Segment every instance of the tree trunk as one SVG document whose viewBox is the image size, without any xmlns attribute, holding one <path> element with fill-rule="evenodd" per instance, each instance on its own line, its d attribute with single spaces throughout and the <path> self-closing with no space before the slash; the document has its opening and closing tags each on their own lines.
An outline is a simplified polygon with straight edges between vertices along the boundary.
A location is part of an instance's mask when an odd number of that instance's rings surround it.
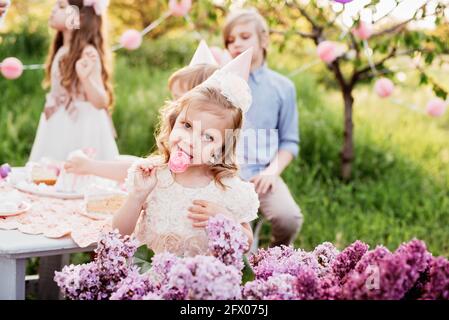
<svg viewBox="0 0 449 320">
<path fill-rule="evenodd" d="M 344 103 L 344 136 L 343 147 L 340 155 L 341 157 L 341 173 L 343 181 L 348 181 L 351 179 L 352 163 L 354 158 L 353 135 L 353 122 L 352 117 L 353 105 L 354 99 L 352 95 L 352 88 L 346 88 L 342 90 Z"/>
</svg>

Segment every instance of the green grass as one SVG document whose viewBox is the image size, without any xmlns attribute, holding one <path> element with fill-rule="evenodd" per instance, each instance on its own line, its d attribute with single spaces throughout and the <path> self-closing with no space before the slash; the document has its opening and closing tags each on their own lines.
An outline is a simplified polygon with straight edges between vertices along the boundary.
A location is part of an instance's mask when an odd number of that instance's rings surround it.
<svg viewBox="0 0 449 320">
<path fill-rule="evenodd" d="M 298 92 L 298 107 L 300 111 L 301 150 L 300 157 L 293 162 L 283 175 L 301 208 L 305 218 L 303 228 L 296 241 L 296 245 L 309 250 L 324 241 L 333 241 L 341 248 L 358 239 L 373 245 L 383 244 L 393 250 L 402 242 L 417 237 L 425 241 L 433 254 L 449 256 L 449 166 L 449 115 L 441 119 L 432 119 L 386 100 L 381 100 L 364 87 L 357 90 L 354 115 L 356 156 L 353 171 L 353 180 L 346 185 L 339 178 L 339 153 L 342 142 L 342 103 L 338 93 L 324 89 L 318 85 L 313 72 L 304 72 L 294 78 Z M 116 58 L 115 73 L 116 106 L 113 118 L 119 135 L 118 143 L 121 154 L 147 155 L 154 145 L 153 131 L 157 120 L 157 110 L 169 96 L 166 85 L 169 75 L 180 65 L 174 57 L 169 66 L 161 62 L 156 68 L 141 56 L 122 54 Z M 7 162 L 13 165 L 22 165 L 26 163 L 43 106 L 45 93 L 39 85 L 43 76 L 42 71 L 27 71 L 20 79 L 13 81 L 0 80 L 0 163 Z M 429 91 L 410 87 L 396 91 L 395 97 L 409 103 L 424 103 L 429 95 Z M 264 225 L 261 244 L 267 245 L 270 230 L 269 225 Z M 24 61 L 35 62 L 37 57 L 21 57 Z M 84 261 L 84 256 L 76 256 L 73 261 Z M 6 56 L 1 48 L 0 57 Z"/>
</svg>

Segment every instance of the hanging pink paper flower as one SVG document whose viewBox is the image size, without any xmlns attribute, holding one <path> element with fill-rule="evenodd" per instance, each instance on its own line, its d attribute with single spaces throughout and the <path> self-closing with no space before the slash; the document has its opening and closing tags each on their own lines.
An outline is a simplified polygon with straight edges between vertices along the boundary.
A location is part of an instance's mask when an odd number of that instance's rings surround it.
<svg viewBox="0 0 449 320">
<path fill-rule="evenodd" d="M 18 59 L 14 57 L 9 57 L 5 59 L 4 59 L 0 66 L 0 70 L 3 76 L 6 78 L 11 80 L 19 78 L 22 74 L 23 70 L 23 66 L 22 62 Z"/>
<path fill-rule="evenodd" d="M 447 103 L 443 100 L 440 98 L 433 98 L 428 102 L 426 106 L 427 114 L 430 116 L 434 117 L 438 117 L 442 116 L 445 112 L 447 107 Z"/>
<path fill-rule="evenodd" d="M 120 39 L 120 43 L 122 46 L 128 50 L 134 50 L 140 47 L 142 43 L 142 36 L 140 32 L 136 30 L 132 29 L 125 31 L 122 35 Z"/>
<path fill-rule="evenodd" d="M 180 17 L 185 16 L 190 10 L 192 5 L 192 1 L 190 0 L 170 0 L 169 3 L 169 8 L 170 12 L 173 16 Z"/>
<path fill-rule="evenodd" d="M 386 78 L 380 78 L 380 79 L 376 81 L 374 88 L 375 92 L 382 98 L 385 98 L 389 96 L 393 93 L 394 89 L 394 85 L 392 81 L 390 79 Z"/>
<path fill-rule="evenodd" d="M 223 66 L 232 60 L 232 58 L 228 50 L 219 48 L 220 47 L 211 47 L 210 49 L 215 59 L 220 66 Z"/>
<path fill-rule="evenodd" d="M 333 0 L 336 2 L 343 4 L 344 4 L 354 1 L 352 0 Z"/>
<path fill-rule="evenodd" d="M 339 47 L 338 43 L 331 41 L 322 41 L 317 47 L 317 53 L 319 57 L 322 61 L 327 63 L 331 63 L 341 54 L 341 50 Z"/>
<path fill-rule="evenodd" d="M 366 40 L 370 38 L 373 32 L 372 25 L 369 23 L 362 21 L 361 21 L 357 27 L 357 28 L 352 31 L 355 36 L 362 40 Z"/>
</svg>

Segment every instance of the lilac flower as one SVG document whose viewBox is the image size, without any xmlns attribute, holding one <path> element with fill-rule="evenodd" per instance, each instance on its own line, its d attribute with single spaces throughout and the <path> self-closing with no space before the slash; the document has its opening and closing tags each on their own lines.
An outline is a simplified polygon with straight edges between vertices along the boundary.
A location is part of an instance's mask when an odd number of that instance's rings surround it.
<svg viewBox="0 0 449 320">
<path fill-rule="evenodd" d="M 63 268 L 61 272 L 55 272 L 54 280 L 60 288 L 65 297 L 74 300 L 96 300 L 100 290 L 99 285 L 98 270 L 95 263 L 92 262 L 84 265 L 70 265 Z"/>
<path fill-rule="evenodd" d="M 441 256 L 436 258 L 432 258 L 429 266 L 428 281 L 424 285 L 422 299 L 442 300 L 449 300 L 449 261 Z"/>
<path fill-rule="evenodd" d="M 297 278 L 289 274 L 278 274 L 266 279 L 258 279 L 246 283 L 242 291 L 243 298 L 247 300 L 293 300 L 297 299 Z"/>
<path fill-rule="evenodd" d="M 280 274 L 285 274 L 296 275 L 304 268 L 309 268 L 319 273 L 322 268 L 318 263 L 318 261 L 313 253 L 307 252 L 300 249 L 296 250 L 291 247 L 282 246 L 266 249 L 259 249 L 257 253 L 250 257 L 250 264 L 255 274 L 256 279 L 267 279 L 273 275 Z"/>
<path fill-rule="evenodd" d="M 229 300 L 241 298 L 241 273 L 233 266 L 227 266 L 213 256 L 198 256 L 180 259 L 170 270 L 168 276 L 168 283 L 161 288 L 160 292 L 161 296 L 165 299 L 212 300 Z"/>
<path fill-rule="evenodd" d="M 160 253 L 153 256 L 151 268 L 148 272 L 148 276 L 149 276 L 153 285 L 158 291 L 162 286 L 166 285 L 169 279 L 168 275 L 172 267 L 177 264 L 180 258 L 177 257 L 173 254 L 166 252 Z"/>
<path fill-rule="evenodd" d="M 321 281 L 318 276 L 315 270 L 309 268 L 305 268 L 300 270 L 296 277 L 297 283 L 296 285 L 297 297 L 298 300 L 314 300 L 321 299 L 322 295 L 323 295 Z"/>
<path fill-rule="evenodd" d="M 162 297 L 159 295 L 155 293 L 149 292 L 151 293 L 149 293 L 142 297 L 142 300 L 162 300 Z"/>
<path fill-rule="evenodd" d="M 368 253 L 361 259 L 352 272 L 348 275 L 347 280 L 342 287 L 342 298 L 347 299 L 371 299 L 394 300 L 403 299 L 413 287 L 427 267 L 430 257 L 425 245 L 422 241 L 414 240 L 401 246 L 393 253 L 389 252 L 386 248 L 378 247 L 374 250 Z"/>
<path fill-rule="evenodd" d="M 401 255 L 404 257 L 405 261 L 409 268 L 406 274 L 407 278 L 405 281 L 404 286 L 411 289 L 417 290 L 416 287 L 421 285 L 418 281 L 423 279 L 424 274 L 429 267 L 429 265 L 432 259 L 432 255 L 427 251 L 427 248 L 424 242 L 413 238 L 410 242 L 403 244 L 395 251 L 395 255 Z"/>
<path fill-rule="evenodd" d="M 231 299 L 270 300 L 363 299 L 449 299 L 449 261 L 443 257 L 433 258 L 423 242 L 415 239 L 402 245 L 392 253 L 386 247 L 379 246 L 368 252 L 368 246 L 360 241 L 355 242 L 340 253 L 331 243 L 323 243 L 310 252 L 285 246 L 259 250 L 249 260 L 257 278 L 241 287 L 243 251 L 247 249 L 247 240 L 240 228 L 222 216 L 218 216 L 210 220 L 207 230 L 210 241 L 209 247 L 212 255 L 181 258 L 169 253 L 158 254 L 153 257 L 152 266 L 147 273 L 139 274 L 140 268 L 129 263 L 137 247 L 136 241 L 128 237 L 121 237 L 117 231 L 102 236 L 97 247 L 95 261 L 82 265 L 70 265 L 55 273 L 55 281 L 67 299 L 90 300 L 112 299 L 117 300 L 193 299 Z"/>
<path fill-rule="evenodd" d="M 150 294 L 154 294 L 154 288 L 150 281 L 148 274 L 140 274 L 138 268 L 134 268 L 130 270 L 127 277 L 123 279 L 117 287 L 116 291 L 111 295 L 110 300 L 142 300 L 146 297 L 149 297 Z"/>
<path fill-rule="evenodd" d="M 352 244 L 342 251 L 334 260 L 331 267 L 333 273 L 338 280 L 338 281 L 343 282 L 345 277 L 356 265 L 362 257 L 368 250 L 368 245 L 362 242 L 357 240 Z"/>
<path fill-rule="evenodd" d="M 244 266 L 243 259 L 243 255 L 248 249 L 248 237 L 242 230 L 241 226 L 235 223 L 222 215 L 217 215 L 209 220 L 206 230 L 209 239 L 208 246 L 211 255 L 222 261 L 226 265 L 234 265 L 238 270 L 242 270 Z"/>
<path fill-rule="evenodd" d="M 130 269 L 127 262 L 136 250 L 137 246 L 135 241 L 128 236 L 121 238 L 117 230 L 104 235 L 103 234 L 95 251 L 96 255 L 94 262 L 83 265 L 76 266 L 72 265 L 64 267 L 61 272 L 55 272 L 55 281 L 65 296 L 70 299 L 97 300 L 101 300 L 108 299 L 117 289 L 122 279 L 126 278 Z"/>
<path fill-rule="evenodd" d="M 339 253 L 338 249 L 330 242 L 324 242 L 316 247 L 313 252 L 314 255 L 317 260 L 318 264 L 320 267 L 318 275 L 319 277 L 323 277 L 328 274 L 332 266 L 332 265 Z"/>
</svg>

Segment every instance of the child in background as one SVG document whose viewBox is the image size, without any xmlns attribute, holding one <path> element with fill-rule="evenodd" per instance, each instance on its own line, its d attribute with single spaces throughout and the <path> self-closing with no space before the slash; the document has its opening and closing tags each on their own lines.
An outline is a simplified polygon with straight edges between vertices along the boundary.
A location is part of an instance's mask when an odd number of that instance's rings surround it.
<svg viewBox="0 0 449 320">
<path fill-rule="evenodd" d="M 10 0 L 0 0 L 0 28 L 2 25 L 3 20 L 6 15 L 8 9 L 10 5 Z"/>
<path fill-rule="evenodd" d="M 168 87 L 175 101 L 184 94 L 203 82 L 219 68 L 204 40 L 200 43 L 189 65 L 179 70 L 172 74 L 168 81 Z M 129 157 L 123 160 L 107 161 L 96 160 L 85 157 L 75 157 L 66 162 L 65 168 L 68 173 L 84 175 L 94 175 L 113 180 L 115 180 L 120 183 L 124 182 L 129 168 L 137 157 Z"/>
<path fill-rule="evenodd" d="M 129 194 L 124 206 L 113 216 L 113 228 L 118 228 L 121 234 L 130 234 L 135 232 L 137 238 L 156 253 L 167 251 L 180 256 L 191 256 L 208 253 L 205 228 L 210 217 L 222 213 L 240 224 L 247 237 L 250 246 L 252 242 L 252 232 L 249 222 L 257 217 L 259 203 L 253 184 L 239 179 L 235 153 L 238 139 L 238 133 L 243 123 L 243 117 L 251 103 L 250 90 L 245 80 L 248 74 L 252 54 L 250 50 L 215 73 L 202 84 L 196 87 L 177 100 L 168 104 L 161 112 L 161 121 L 156 141 L 158 148 L 157 154 L 133 164 L 129 171 L 127 182 Z"/>
<path fill-rule="evenodd" d="M 109 49 L 106 44 L 106 39 L 104 15 L 107 8 L 107 0 L 100 0 L 94 5 L 89 0 L 57 0 L 52 11 L 49 24 L 56 32 L 48 57 L 46 72 L 46 84 L 50 84 L 51 88 L 46 97 L 45 107 L 41 117 L 29 161 L 37 162 L 45 157 L 60 161 L 64 161 L 71 152 L 78 149 L 94 149 L 98 159 L 111 160 L 118 156 L 118 150 L 115 140 L 115 132 L 110 115 L 111 107 L 113 103 L 113 94 L 110 82 L 111 76 L 108 60 Z M 73 15 L 79 11 L 79 25 L 70 25 L 69 22 L 75 22 Z"/>
<path fill-rule="evenodd" d="M 299 148 L 299 136 L 298 113 L 296 105 L 296 90 L 294 84 L 284 76 L 268 68 L 266 63 L 269 34 L 267 23 L 257 11 L 251 10 L 241 10 L 229 15 L 223 29 L 223 35 L 225 47 L 234 58 L 252 46 L 253 52 L 249 82 L 253 98 L 252 105 L 246 117 L 245 125 L 239 147 L 239 154 L 241 166 L 241 177 L 254 183 L 257 192 L 259 196 L 261 213 L 272 223 L 272 239 L 271 246 L 288 245 L 294 241 L 302 225 L 303 217 L 299 208 L 286 185 L 281 177 L 281 173 L 298 154 Z M 252 135 L 256 137 L 256 141 L 249 142 L 245 147 L 245 139 Z"/>
</svg>

